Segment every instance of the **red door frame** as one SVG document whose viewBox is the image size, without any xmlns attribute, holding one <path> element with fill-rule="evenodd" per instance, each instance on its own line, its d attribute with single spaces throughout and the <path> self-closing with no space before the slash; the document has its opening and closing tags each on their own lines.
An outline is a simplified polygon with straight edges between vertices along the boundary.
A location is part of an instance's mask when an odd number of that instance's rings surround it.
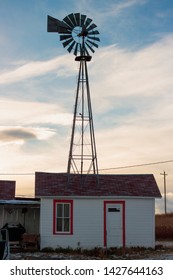
<svg viewBox="0 0 173 280">
<path fill-rule="evenodd" d="M 126 244 L 125 231 L 125 201 L 116 200 L 118 201 L 113 200 L 115 201 L 104 201 L 104 244 L 105 248 L 107 245 L 107 231 L 106 227 L 107 219 L 106 213 L 107 205 L 110 204 L 121 204 L 122 206 L 122 228 L 123 226 L 122 231 L 122 239 L 123 247 L 124 249 Z"/>
</svg>

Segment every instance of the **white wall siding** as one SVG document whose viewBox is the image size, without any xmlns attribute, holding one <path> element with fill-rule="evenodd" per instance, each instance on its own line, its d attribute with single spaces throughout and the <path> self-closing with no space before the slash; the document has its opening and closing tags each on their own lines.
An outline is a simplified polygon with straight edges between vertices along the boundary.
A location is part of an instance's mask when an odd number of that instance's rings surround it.
<svg viewBox="0 0 173 280">
<path fill-rule="evenodd" d="M 148 247 L 154 247 L 155 245 L 155 218 L 154 199 L 127 199 L 125 208 L 126 210 L 125 216 L 126 232 L 126 246 L 129 247 L 133 246 Z"/>
<path fill-rule="evenodd" d="M 74 198 L 70 197 L 69 200 L 73 199 L 73 235 L 59 235 L 53 234 L 53 199 L 49 198 L 41 199 L 40 233 L 41 237 L 41 248 L 49 247 L 56 248 L 58 247 L 85 248 L 104 247 L 104 200 L 108 201 L 110 199 L 101 199 L 89 198 L 91 199 Z M 155 221 L 154 199 L 135 199 L 131 198 L 127 199 L 119 198 L 114 198 L 110 201 L 117 200 L 125 201 L 125 229 L 126 247 L 135 246 L 154 247 L 155 239 Z"/>
<path fill-rule="evenodd" d="M 40 213 L 40 245 L 41 249 L 47 247 L 54 247 L 53 238 L 53 200 L 51 199 L 43 199 L 41 200 Z"/>
<path fill-rule="evenodd" d="M 83 199 L 79 200 L 75 200 L 74 203 L 74 235 L 76 236 L 75 240 L 75 244 L 79 242 L 81 248 L 82 247 L 103 247 L 103 201 L 98 199 L 93 199 L 87 200 L 89 199 L 81 200 Z"/>
<path fill-rule="evenodd" d="M 76 247 L 84 248 L 103 247 L 103 200 L 93 199 L 89 200 L 85 199 L 74 199 L 73 220 L 73 235 L 59 235 L 53 234 L 53 199 L 42 199 L 41 208 L 41 224 L 40 228 L 41 238 L 41 248 L 47 247 L 51 247 L 55 248 L 60 247 L 65 247 L 78 248 Z"/>
</svg>

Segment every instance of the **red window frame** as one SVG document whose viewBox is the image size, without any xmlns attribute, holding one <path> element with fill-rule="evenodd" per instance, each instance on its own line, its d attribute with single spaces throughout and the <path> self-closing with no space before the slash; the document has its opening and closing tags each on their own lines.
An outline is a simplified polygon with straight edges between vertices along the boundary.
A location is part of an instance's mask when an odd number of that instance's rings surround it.
<svg viewBox="0 0 173 280">
<path fill-rule="evenodd" d="M 53 234 L 56 235 L 72 235 L 73 233 L 73 200 L 54 200 L 53 203 Z M 56 214 L 57 204 L 69 204 L 70 206 L 70 228 L 69 232 L 59 232 L 56 230 L 57 226 L 57 216 Z"/>
</svg>

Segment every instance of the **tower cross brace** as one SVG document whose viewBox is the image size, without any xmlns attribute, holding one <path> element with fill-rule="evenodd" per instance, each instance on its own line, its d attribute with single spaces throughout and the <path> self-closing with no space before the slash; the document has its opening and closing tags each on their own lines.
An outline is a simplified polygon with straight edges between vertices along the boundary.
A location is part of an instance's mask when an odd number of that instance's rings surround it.
<svg viewBox="0 0 173 280">
<path fill-rule="evenodd" d="M 80 61 L 78 77 L 75 103 L 72 130 L 71 138 L 69 155 L 67 171 L 69 173 L 74 173 L 87 174 L 91 173 L 94 174 L 98 174 L 98 168 L 95 138 L 93 120 L 91 101 L 89 83 L 87 65 L 87 61 L 89 61 L 88 56 L 83 55 L 75 58 Z"/>
</svg>

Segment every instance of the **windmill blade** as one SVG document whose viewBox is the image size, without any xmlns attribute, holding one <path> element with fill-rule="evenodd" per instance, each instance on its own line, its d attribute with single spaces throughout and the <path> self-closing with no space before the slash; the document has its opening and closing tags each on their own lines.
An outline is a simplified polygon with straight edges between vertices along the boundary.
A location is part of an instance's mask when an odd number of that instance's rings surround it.
<svg viewBox="0 0 173 280">
<path fill-rule="evenodd" d="M 87 38 L 97 41 L 99 41 L 101 40 L 97 37 L 87 36 Z"/>
<path fill-rule="evenodd" d="M 97 25 L 95 25 L 94 23 L 90 25 L 87 29 L 87 31 L 89 31 L 97 27 Z"/>
<path fill-rule="evenodd" d="M 72 38 L 72 35 L 60 35 L 60 41 L 61 41 Z M 88 36 L 88 38 L 89 38 L 89 37 Z"/>
<path fill-rule="evenodd" d="M 81 43 L 79 47 L 80 51 L 80 55 L 82 55 L 82 48 Z"/>
<path fill-rule="evenodd" d="M 67 39 L 64 43 L 63 41 L 63 46 L 65 47 L 69 45 L 73 40 L 74 42 L 74 39 L 72 38 L 68 40 Z"/>
<path fill-rule="evenodd" d="M 68 16 L 71 21 L 73 25 L 74 28 L 76 25 L 76 21 L 73 13 L 69 14 Z"/>
<path fill-rule="evenodd" d="M 85 27 L 87 28 L 92 21 L 92 19 L 88 18 L 87 19 L 85 23 Z"/>
<path fill-rule="evenodd" d="M 72 30 L 74 27 L 73 23 L 71 22 L 68 16 L 66 16 L 63 20 Z"/>
<path fill-rule="evenodd" d="M 85 53 L 88 57 L 90 55 L 85 45 L 84 48 L 84 55 Z"/>
<path fill-rule="evenodd" d="M 74 55 L 77 56 L 80 44 L 78 43 L 76 43 L 75 50 L 74 51 Z"/>
<path fill-rule="evenodd" d="M 76 43 L 74 40 L 71 45 L 67 48 L 68 52 L 70 53 Z"/>
<path fill-rule="evenodd" d="M 81 18 L 81 26 L 85 26 L 84 25 L 86 19 L 86 15 L 83 15 L 82 13 Z"/>
<path fill-rule="evenodd" d="M 90 42 L 89 43 L 97 48 L 98 48 L 98 45 L 95 43 L 87 39 L 86 42 Z"/>
<path fill-rule="evenodd" d="M 80 13 L 75 13 L 74 15 L 76 22 L 76 26 L 81 26 L 80 23 Z"/>
<path fill-rule="evenodd" d="M 95 51 L 86 41 L 85 43 L 90 50 L 94 53 Z"/>
<path fill-rule="evenodd" d="M 94 30 L 89 32 L 88 31 L 88 35 L 90 35 L 101 34 L 97 31 L 99 30 Z"/>
</svg>

